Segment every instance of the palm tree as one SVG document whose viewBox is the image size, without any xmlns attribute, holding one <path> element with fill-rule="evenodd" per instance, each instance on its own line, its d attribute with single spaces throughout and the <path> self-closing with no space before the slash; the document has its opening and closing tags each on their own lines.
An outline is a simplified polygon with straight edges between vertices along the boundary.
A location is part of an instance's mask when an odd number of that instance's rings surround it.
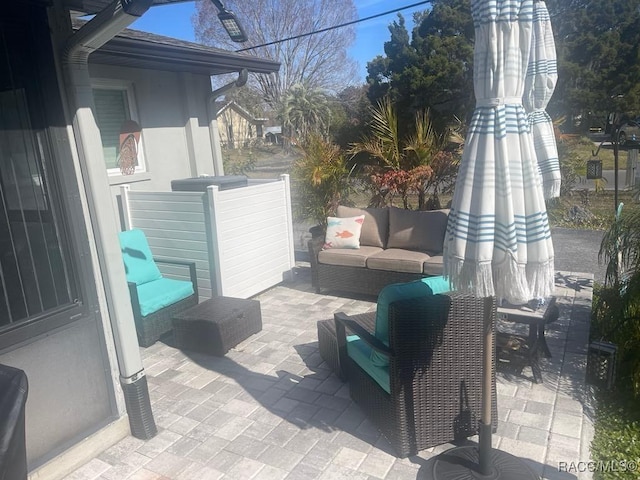
<svg viewBox="0 0 640 480">
<path fill-rule="evenodd" d="M 622 361 L 621 369 L 623 375 L 629 375 L 634 393 L 640 396 L 640 231 L 640 209 L 630 209 L 627 213 L 619 211 L 613 223 L 603 238 L 598 259 L 607 263 L 605 282 L 594 308 L 598 315 L 601 323 L 599 327 L 603 336 L 618 344 Z"/>
<path fill-rule="evenodd" d="M 324 92 L 318 89 L 309 88 L 303 84 L 295 84 L 283 96 L 280 114 L 283 124 L 283 126 L 288 133 L 289 138 L 297 138 L 304 139 L 312 132 L 317 133 L 323 136 L 327 134 L 331 117 L 331 113 L 328 99 Z"/>
<path fill-rule="evenodd" d="M 413 134 L 403 137 L 399 134 L 398 116 L 395 108 L 388 97 L 384 97 L 376 106 L 372 108 L 371 135 L 363 141 L 353 144 L 350 149 L 350 154 L 354 156 L 360 153 L 365 153 L 377 160 L 381 168 L 387 171 L 383 176 L 392 180 L 398 193 L 402 196 L 404 207 L 408 209 L 408 197 L 409 191 L 414 190 L 418 192 L 418 209 L 424 209 L 426 204 L 427 186 L 429 181 L 433 175 L 432 163 L 435 155 L 444 149 L 446 136 L 438 135 L 433 127 L 429 111 L 421 111 L 416 113 Z"/>
</svg>

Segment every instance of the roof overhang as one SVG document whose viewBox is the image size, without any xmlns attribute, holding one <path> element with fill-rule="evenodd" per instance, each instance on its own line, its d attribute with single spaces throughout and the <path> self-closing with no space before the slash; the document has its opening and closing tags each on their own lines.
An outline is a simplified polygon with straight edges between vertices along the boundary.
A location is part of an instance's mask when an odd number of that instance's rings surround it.
<svg viewBox="0 0 640 480">
<path fill-rule="evenodd" d="M 129 29 L 125 29 L 89 56 L 89 64 L 102 64 L 164 71 L 183 72 L 206 75 L 217 75 L 236 72 L 245 69 L 253 73 L 267 74 L 278 71 L 281 63 L 245 54 L 241 54 L 211 47 L 196 43 L 183 41 L 167 37 Z M 85 22 L 74 18 L 74 29 L 79 28 Z"/>
<path fill-rule="evenodd" d="M 99 12 L 112 2 L 114 0 L 63 0 L 63 4 L 69 9 L 75 11 L 87 14 L 95 14 Z M 153 0 L 153 6 L 160 5 L 164 5 L 174 3 L 182 3 L 186 1 L 194 1 L 192 0 Z"/>
</svg>

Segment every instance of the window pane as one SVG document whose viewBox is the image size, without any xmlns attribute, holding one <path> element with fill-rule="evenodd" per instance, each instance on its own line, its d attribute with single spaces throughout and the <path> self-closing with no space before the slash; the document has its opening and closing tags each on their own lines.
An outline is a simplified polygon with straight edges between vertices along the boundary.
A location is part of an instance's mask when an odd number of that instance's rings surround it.
<svg viewBox="0 0 640 480">
<path fill-rule="evenodd" d="M 68 262 L 64 252 L 68 252 L 60 220 L 62 212 L 57 207 L 55 191 L 43 167 L 50 158 L 44 125 L 41 114 L 38 77 L 33 66 L 33 53 L 27 49 L 32 44 L 26 32 L 16 26 L 0 22 L 0 117 L 0 329 L 34 317 L 56 308 L 71 304 L 77 295 Z"/>
<path fill-rule="evenodd" d="M 130 117 L 129 109 L 126 90 L 120 89 L 103 89 L 95 88 L 93 92 L 96 111 L 96 121 L 100 130 L 105 160 L 107 169 L 114 169 L 118 168 L 118 157 L 120 141 L 120 134 L 122 126 Z"/>
</svg>

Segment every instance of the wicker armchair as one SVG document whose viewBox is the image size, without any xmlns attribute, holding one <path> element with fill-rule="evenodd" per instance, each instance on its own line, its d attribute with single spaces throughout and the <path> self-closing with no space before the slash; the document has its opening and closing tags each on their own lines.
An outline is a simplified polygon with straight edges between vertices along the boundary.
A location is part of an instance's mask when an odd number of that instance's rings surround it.
<svg viewBox="0 0 640 480">
<path fill-rule="evenodd" d="M 399 457 L 406 457 L 426 448 L 475 435 L 481 418 L 483 305 L 484 300 L 456 293 L 450 293 L 394 302 L 389 307 L 389 342 L 388 346 L 373 335 L 359 322 L 342 313 L 334 314 L 341 367 L 345 370 L 352 398 L 381 431 L 396 451 Z M 347 341 L 347 330 L 359 336 L 364 345 L 389 357 L 388 384 L 385 389 L 355 359 L 353 337 Z M 493 409 L 494 429 L 497 424 L 497 415 L 494 364 Z"/>
<path fill-rule="evenodd" d="M 171 259 L 152 257 L 146 238 L 141 230 L 134 230 L 120 232 L 119 237 L 127 276 L 127 280 L 138 339 L 139 345 L 143 347 L 151 346 L 163 335 L 172 330 L 172 316 L 198 304 L 198 289 L 195 262 Z M 189 267 L 190 282 L 166 278 L 161 275 L 156 263 L 161 263 Z"/>
</svg>

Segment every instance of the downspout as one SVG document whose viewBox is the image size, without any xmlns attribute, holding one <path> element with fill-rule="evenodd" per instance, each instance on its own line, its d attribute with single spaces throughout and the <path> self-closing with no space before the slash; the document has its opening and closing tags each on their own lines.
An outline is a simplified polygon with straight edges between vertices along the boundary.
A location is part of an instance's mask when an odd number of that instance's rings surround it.
<svg viewBox="0 0 640 480">
<path fill-rule="evenodd" d="M 245 69 L 240 70 L 238 78 L 232 82 L 212 91 L 209 97 L 208 107 L 209 113 L 210 125 L 209 123 L 215 175 L 220 176 L 224 175 L 222 156 L 220 141 L 220 137 L 217 125 L 217 110 L 215 106 L 215 103 L 218 97 L 229 90 L 234 87 L 241 87 L 246 84 L 248 77 L 248 70 Z"/>
<path fill-rule="evenodd" d="M 132 435 L 144 439 L 152 438 L 157 432 L 150 403 L 147 381 L 139 351 L 135 326 L 118 238 L 117 222 L 110 198 L 111 194 L 102 148 L 100 133 L 93 114 L 94 102 L 88 66 L 88 56 L 103 45 L 148 10 L 154 0 L 115 0 L 81 28 L 68 40 L 63 51 L 62 60 L 73 113 L 73 128 L 79 153 L 82 159 L 81 166 L 97 249 L 100 268 L 103 278 L 109 318 L 113 333 L 119 372 Z"/>
</svg>

